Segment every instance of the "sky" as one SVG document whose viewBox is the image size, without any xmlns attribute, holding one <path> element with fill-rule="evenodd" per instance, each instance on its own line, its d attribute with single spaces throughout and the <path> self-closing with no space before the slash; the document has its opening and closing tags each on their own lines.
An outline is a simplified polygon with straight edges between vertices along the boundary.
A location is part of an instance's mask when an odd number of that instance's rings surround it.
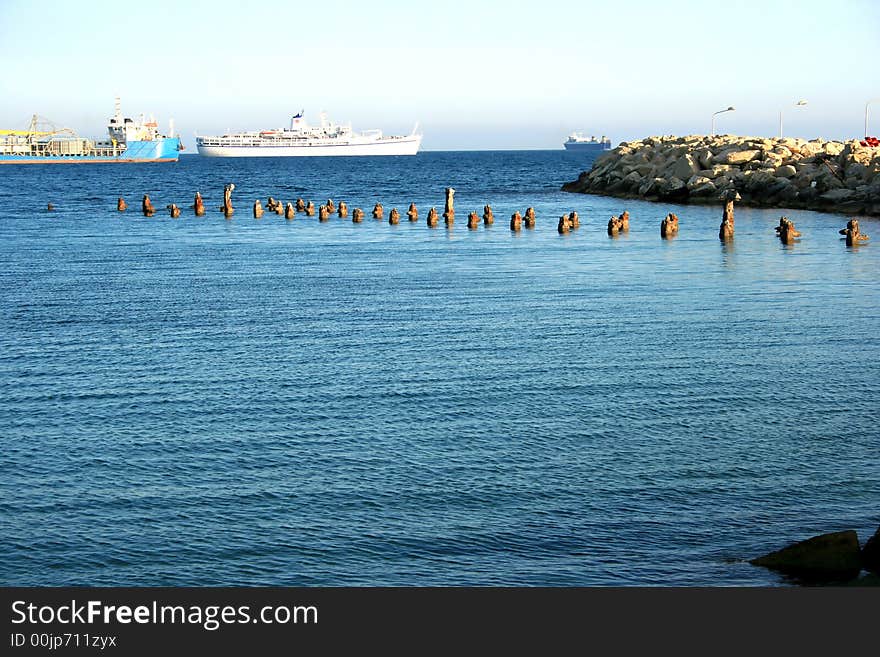
<svg viewBox="0 0 880 657">
<path fill-rule="evenodd" d="M 871 99 L 869 133 L 880 135 L 880 3 L 871 0 L 800 1 L 683 0 L 645 1 L 478 0 L 419 3 L 398 0 L 293 2 L 251 0 L 198 2 L 154 0 L 148 3 L 0 0 L 0 128 L 24 128 L 35 113 L 90 137 L 104 136 L 116 95 L 121 97 L 124 115 L 154 114 L 163 127 L 171 117 L 186 145 L 194 145 L 194 135 L 284 127 L 301 108 L 314 123 L 319 112 L 359 130 L 379 128 L 386 134 L 408 134 L 418 121 L 425 150 L 516 149 L 557 149 L 572 130 L 623 141 L 654 135 L 707 134 L 713 113 L 732 105 L 736 110 L 716 116 L 716 133 L 776 136 L 782 111 L 785 136 L 845 139 L 863 136 L 866 103 Z"/>
</svg>

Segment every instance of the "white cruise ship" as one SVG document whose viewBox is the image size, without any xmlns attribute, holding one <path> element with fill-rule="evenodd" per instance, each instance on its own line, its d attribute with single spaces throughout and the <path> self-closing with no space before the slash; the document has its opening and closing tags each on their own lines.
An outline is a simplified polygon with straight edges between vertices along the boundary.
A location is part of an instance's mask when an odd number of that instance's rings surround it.
<svg viewBox="0 0 880 657">
<path fill-rule="evenodd" d="M 350 125 L 338 125 L 328 120 L 322 112 L 320 126 L 307 125 L 302 111 L 292 117 L 289 128 L 229 134 L 218 136 L 195 136 L 199 155 L 214 157 L 314 156 L 368 156 L 415 155 L 420 147 L 422 135 L 417 133 L 418 123 L 409 136 L 383 136 L 381 130 L 369 130 L 358 133 L 353 132 Z"/>
</svg>

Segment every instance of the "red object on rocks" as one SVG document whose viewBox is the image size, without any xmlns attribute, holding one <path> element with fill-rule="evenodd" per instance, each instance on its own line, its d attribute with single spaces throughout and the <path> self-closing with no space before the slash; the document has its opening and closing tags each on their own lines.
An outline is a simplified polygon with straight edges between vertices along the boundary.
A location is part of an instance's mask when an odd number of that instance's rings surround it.
<svg viewBox="0 0 880 657">
<path fill-rule="evenodd" d="M 860 141 L 860 145 L 865 146 L 876 147 L 880 146 L 880 138 L 874 137 L 866 137 L 865 140 Z"/>
</svg>

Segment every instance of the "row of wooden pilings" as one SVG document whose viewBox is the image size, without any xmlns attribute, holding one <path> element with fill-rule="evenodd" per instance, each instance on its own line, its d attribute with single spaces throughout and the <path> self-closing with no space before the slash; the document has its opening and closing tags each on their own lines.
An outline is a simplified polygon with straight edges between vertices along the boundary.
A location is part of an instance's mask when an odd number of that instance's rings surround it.
<svg viewBox="0 0 880 657">
<path fill-rule="evenodd" d="M 316 210 L 312 200 L 306 202 L 300 197 L 295 203 L 278 201 L 269 196 L 264 210 L 259 199 L 254 202 L 253 213 L 255 218 L 261 218 L 266 210 L 291 220 L 299 213 L 314 217 Z M 725 205 L 719 230 L 719 239 L 723 241 L 734 240 L 735 222 L 733 200 L 728 200 Z M 349 217 L 349 208 L 343 200 L 337 205 L 329 198 L 326 203 L 318 207 L 317 212 L 320 221 L 327 221 L 334 212 L 341 218 Z M 529 207 L 523 216 L 518 210 L 511 215 L 510 230 L 533 229 L 536 224 L 535 208 Z M 789 244 L 802 235 L 788 217 L 781 217 L 775 232 L 782 242 Z M 845 236 L 847 246 L 853 246 L 867 240 L 868 236 L 860 231 L 858 220 L 852 218 L 839 233 Z M 630 217 L 627 210 L 611 218 L 607 225 L 608 236 L 614 236 L 629 232 Z M 660 236 L 665 239 L 675 237 L 679 230 L 679 218 L 673 213 L 668 213 L 660 224 Z M 476 229 L 481 222 L 487 226 L 494 224 L 494 215 L 490 205 L 484 205 L 482 218 L 472 211 L 468 215 L 467 224 L 470 229 Z M 557 226 L 558 233 L 564 234 L 578 228 L 580 224 L 577 212 L 573 211 L 560 217 Z M 452 226 L 455 219 L 454 200 L 455 188 L 445 188 L 446 197 L 443 218 L 447 227 Z M 219 209 L 228 219 L 234 212 L 231 195 L 236 185 L 230 183 L 224 186 L 224 203 Z M 207 214 L 200 192 L 196 192 L 193 207 L 196 217 Z M 145 216 L 153 216 L 156 212 L 149 197 L 146 193 L 142 201 L 142 211 Z M 431 207 L 427 215 L 427 225 L 434 228 L 439 224 L 439 216 L 435 207 Z M 410 204 L 406 214 L 409 222 L 417 222 L 420 214 L 414 202 Z M 376 203 L 372 211 L 373 219 L 384 220 L 384 208 L 381 203 Z M 397 208 L 391 208 L 388 219 L 389 223 L 395 225 L 400 222 L 401 216 Z M 364 210 L 356 208 L 351 213 L 352 221 L 358 223 L 364 220 Z M 179 218 L 181 210 L 176 204 L 166 206 L 172 218 Z M 118 211 L 124 211 L 128 208 L 124 198 L 119 197 L 117 204 Z"/>
</svg>

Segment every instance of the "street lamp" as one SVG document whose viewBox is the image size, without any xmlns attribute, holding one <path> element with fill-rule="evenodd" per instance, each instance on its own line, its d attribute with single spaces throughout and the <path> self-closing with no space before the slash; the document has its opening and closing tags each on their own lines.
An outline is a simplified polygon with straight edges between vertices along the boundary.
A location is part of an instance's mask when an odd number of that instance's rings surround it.
<svg viewBox="0 0 880 657">
<path fill-rule="evenodd" d="M 781 108 L 779 114 L 779 137 L 782 138 L 783 134 L 783 112 Z M 802 99 L 795 103 L 793 107 L 807 106 L 807 101 Z"/>
<path fill-rule="evenodd" d="M 868 108 L 870 104 L 876 102 L 880 102 L 880 98 L 875 98 L 866 102 L 865 107 L 865 126 L 864 130 L 866 139 L 868 136 Z"/>
<path fill-rule="evenodd" d="M 731 111 L 735 111 L 735 107 L 731 106 L 726 109 L 715 112 L 712 116 L 712 122 L 711 135 L 714 136 L 715 134 L 715 116 L 719 114 Z"/>
</svg>

